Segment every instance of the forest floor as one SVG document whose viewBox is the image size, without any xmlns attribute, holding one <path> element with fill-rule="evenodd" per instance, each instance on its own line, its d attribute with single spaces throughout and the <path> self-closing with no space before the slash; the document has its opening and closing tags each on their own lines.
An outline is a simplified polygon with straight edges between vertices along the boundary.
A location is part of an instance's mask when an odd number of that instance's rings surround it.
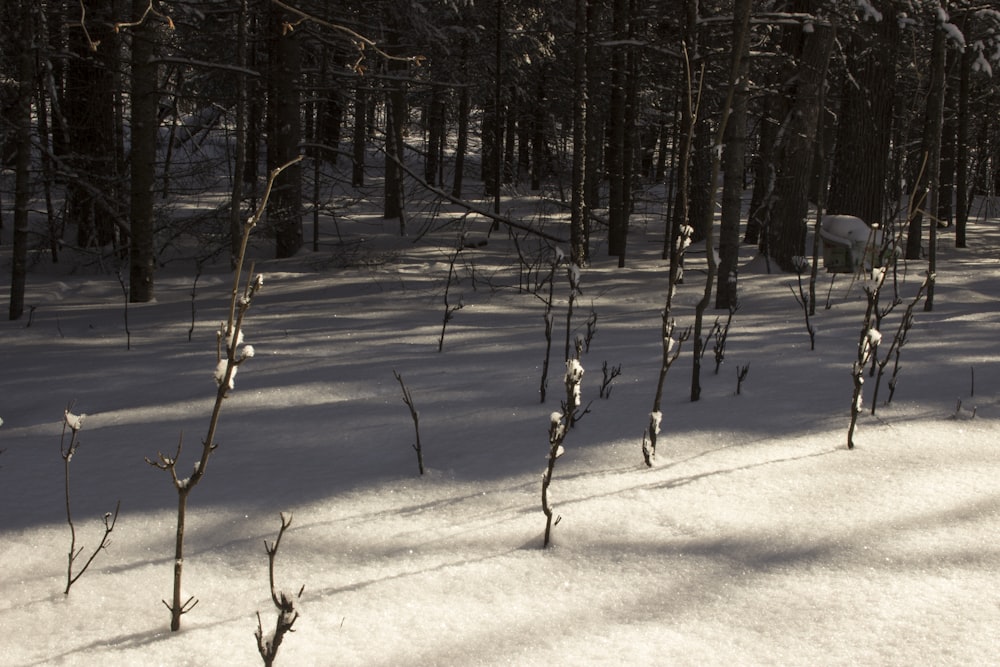
<svg viewBox="0 0 1000 667">
<path fill-rule="evenodd" d="M 690 340 L 667 377 L 657 461 L 647 468 L 640 453 L 660 361 L 660 317 L 666 285 L 661 228 L 652 222 L 633 226 L 626 269 L 600 254 L 584 272 L 570 335 L 585 334 L 591 311 L 597 327 L 583 360 L 585 417 L 568 434 L 551 486 L 558 522 L 550 549 L 542 549 L 541 483 L 550 413 L 560 408 L 568 290 L 564 271 L 557 272 L 555 330 L 546 404 L 538 400 L 545 341 L 542 301 L 527 290 L 541 275 L 517 270 L 516 249 L 504 230 L 488 235 L 486 222 L 468 221 L 469 240 L 487 243 L 458 252 L 454 280 L 447 284 L 457 233 L 428 222 L 423 243 L 399 237 L 394 223 L 346 214 L 320 250 L 278 262 L 257 251 L 265 283 L 246 318 L 246 341 L 256 347 L 225 404 L 210 468 L 189 499 L 185 592 L 199 601 L 173 634 L 168 629 L 177 497 L 167 476 L 143 462 L 184 442 L 183 467 L 191 466 L 205 433 L 215 389 L 216 330 L 225 313 L 231 278 L 224 261 L 206 266 L 193 291 L 193 263 L 173 262 L 159 272 L 155 302 L 127 307 L 116 275 L 84 264 L 36 265 L 28 279 L 29 318 L 0 324 L 0 651 L 4 665 L 250 665 L 259 662 L 254 636 L 259 610 L 266 630 L 274 622 L 264 545 L 277 537 L 280 511 L 294 517 L 276 559 L 277 585 L 299 597 L 300 615 L 275 664 L 298 665 L 959 665 L 995 663 L 1000 652 L 1000 344 L 1000 222 L 972 221 L 969 249 L 955 250 L 950 230 L 942 230 L 933 311 L 917 310 L 892 403 L 884 382 L 874 417 L 868 412 L 875 381 L 869 378 L 854 451 L 846 450 L 852 379 L 866 300 L 860 283 L 820 272 L 814 351 L 792 292 L 796 276 L 771 272 L 745 247 L 739 276 L 741 298 L 718 374 L 709 339 L 698 402 L 689 401 L 692 367 Z M 88 555 L 103 533 L 102 515 L 122 503 L 110 545 L 65 596 L 68 541 L 60 438 L 68 405 L 86 417 L 69 474 L 77 543 Z M 694 251 L 674 310 L 680 328 L 690 325 L 705 278 Z M 883 341 L 889 340 L 926 270 L 925 261 L 901 264 L 900 305 L 882 322 Z M 416 404 L 427 473 L 417 473 L 413 424 L 392 371 L 401 374 Z M 620 369 L 609 398 L 599 398 L 603 364 Z M 438 351 L 447 294 L 455 310 Z M 750 367 L 737 396 L 737 370 Z M 3 245 L 0 264 L 9 269 L 9 245 Z M 719 312 L 708 311 L 706 334 Z"/>
</svg>

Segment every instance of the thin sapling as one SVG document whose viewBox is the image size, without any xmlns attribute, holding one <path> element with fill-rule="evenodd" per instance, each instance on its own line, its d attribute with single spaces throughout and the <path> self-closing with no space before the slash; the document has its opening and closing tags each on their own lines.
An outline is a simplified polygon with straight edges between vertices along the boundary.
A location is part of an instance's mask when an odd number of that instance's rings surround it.
<svg viewBox="0 0 1000 667">
<path fill-rule="evenodd" d="M 184 541 L 187 501 L 190 494 L 204 476 L 211 456 L 217 447 L 215 437 L 223 403 L 234 386 L 235 375 L 240 365 L 254 356 L 254 347 L 244 344 L 243 322 L 246 314 L 263 284 L 263 275 L 253 276 L 252 266 L 245 288 L 240 287 L 247 246 L 251 233 L 264 214 L 268 200 L 276 178 L 284 169 L 301 160 L 301 155 L 270 172 L 264 195 L 254 214 L 245 222 L 239 252 L 237 256 L 229 305 L 228 319 L 217 333 L 217 361 L 214 375 L 217 388 L 216 395 L 199 459 L 195 463 L 191 475 L 186 477 L 177 471 L 184 439 L 179 439 L 176 452 L 172 457 L 159 452 L 155 460 L 146 457 L 147 463 L 169 475 L 178 497 L 172 601 L 164 602 L 171 614 L 171 631 L 179 631 L 181 616 L 191 611 L 198 601 L 192 596 L 182 600 L 182 578 L 184 559 Z"/>
<path fill-rule="evenodd" d="M 418 467 L 420 475 L 425 473 L 419 429 L 419 413 L 416 409 L 409 390 L 405 384 L 401 375 L 394 370 L 393 371 L 394 376 L 400 385 L 403 395 L 403 400 L 405 404 L 409 409 L 414 424 L 415 434 L 415 442 L 412 446 L 415 451 L 417 456 Z"/>
<path fill-rule="evenodd" d="M 680 354 L 683 343 L 691 337 L 691 327 L 685 329 L 676 339 L 674 335 L 676 326 L 674 320 L 668 317 L 669 301 L 668 308 L 664 310 L 661 329 L 662 352 L 656 392 L 652 409 L 649 415 L 649 423 L 643 438 L 642 447 L 643 458 L 647 466 L 652 467 L 656 455 L 657 437 L 660 432 L 662 417 L 661 407 L 663 395 L 664 382 L 672 364 L 676 361 Z"/>
<path fill-rule="evenodd" d="M 445 287 L 443 300 L 444 302 L 444 311 L 441 332 L 439 338 L 438 352 L 442 351 L 447 326 L 456 312 L 464 307 L 464 304 L 460 297 L 458 304 L 452 304 L 449 299 L 450 290 L 455 274 L 455 264 L 459 255 L 463 248 L 463 241 L 460 239 L 454 251 L 450 257 L 448 275 Z"/>
<path fill-rule="evenodd" d="M 868 300 L 857 347 L 857 355 L 852 367 L 853 389 L 851 408 L 851 415 L 847 439 L 847 449 L 854 449 L 854 436 L 858 417 L 862 410 L 863 404 L 863 390 L 865 370 L 873 355 L 876 347 L 881 340 L 881 333 L 876 327 L 876 321 L 879 297 L 879 293 L 884 283 L 887 273 L 886 267 L 877 267 L 872 270 L 871 279 L 863 286 Z"/>
<path fill-rule="evenodd" d="M 543 361 L 539 390 L 540 402 L 544 403 L 546 399 L 548 379 L 548 372 L 550 364 L 553 331 L 555 322 L 554 315 L 554 295 L 555 273 L 559 265 L 564 260 L 564 253 L 558 248 L 554 248 L 549 272 L 534 294 L 545 303 L 544 320 L 545 326 L 544 330 L 546 342 L 545 355 Z M 547 284 L 547 289 L 544 296 L 538 296 L 539 290 Z"/>
<path fill-rule="evenodd" d="M 798 292 L 789 284 L 789 289 L 791 290 L 796 301 L 802 309 L 804 314 L 806 328 L 810 339 L 810 350 L 815 350 L 815 339 L 816 331 L 811 319 L 811 317 L 815 312 L 815 307 L 814 302 L 815 296 L 814 283 L 810 281 L 810 289 L 807 291 L 803 283 L 803 275 L 810 266 L 811 262 L 807 257 L 795 256 L 793 260 L 797 275 L 798 284 L 797 286 Z"/>
<path fill-rule="evenodd" d="M 885 370 L 890 360 L 894 360 L 894 365 L 889 383 L 890 393 L 887 403 L 891 402 L 895 389 L 900 369 L 900 357 L 901 351 L 907 340 L 909 332 L 912 327 L 914 318 L 914 309 L 923 298 L 929 283 L 926 279 L 921 285 L 913 299 L 907 306 L 901 318 L 889 348 L 881 359 L 876 358 L 875 363 L 877 371 L 872 399 L 871 414 L 875 415 L 879 390 Z M 873 352 L 877 355 L 877 349 Z"/>
<path fill-rule="evenodd" d="M 76 531 L 71 510 L 70 479 L 70 463 L 80 444 L 78 435 L 86 415 L 72 413 L 68 407 L 64 412 L 63 426 L 60 449 L 64 464 L 65 509 L 71 537 L 67 560 L 66 586 L 63 594 L 68 595 L 72 586 L 86 571 L 99 553 L 110 545 L 110 537 L 116 524 L 120 508 L 120 499 L 116 504 L 114 512 L 104 513 L 104 533 L 98 545 L 74 575 L 74 565 L 82 554 L 84 547 L 76 547 Z M 70 433 L 69 443 L 66 440 L 67 429 Z"/>
<path fill-rule="evenodd" d="M 713 328 L 712 336 L 714 340 L 715 374 L 718 374 L 721 364 L 724 360 L 725 356 L 725 349 L 734 314 L 739 310 L 740 304 L 738 300 L 731 303 L 725 325 L 721 325 L 718 317 Z"/>
<path fill-rule="evenodd" d="M 603 380 L 599 390 L 599 398 L 610 398 L 613 387 L 613 381 L 621 374 L 622 370 L 621 364 L 614 366 L 609 366 L 608 362 L 604 361 L 602 365 Z"/>
<path fill-rule="evenodd" d="M 748 375 L 750 364 L 748 363 L 745 365 L 737 367 L 737 385 L 736 394 L 739 395 L 741 394 L 742 386 Z"/>
<path fill-rule="evenodd" d="M 294 598 L 277 589 L 274 576 L 275 561 L 283 535 L 292 523 L 292 515 L 281 512 L 281 525 L 277 538 L 269 545 L 265 539 L 265 550 L 268 556 L 268 567 L 270 592 L 272 601 L 278 613 L 273 634 L 268 637 L 264 637 L 260 613 L 257 611 L 257 628 L 254 634 L 257 641 L 257 646 L 265 667 L 272 667 L 278 651 L 286 634 L 294 631 L 293 627 L 299 616 L 299 612 L 295 607 L 295 600 L 301 597 L 304 585 Z"/>
<path fill-rule="evenodd" d="M 550 488 L 556 460 L 564 454 L 563 442 L 568 431 L 579 417 L 577 412 L 581 403 L 581 386 L 584 370 L 578 358 L 567 359 L 564 380 L 566 399 L 562 402 L 561 411 L 551 412 L 549 430 L 549 448 L 546 468 L 542 476 L 542 509 L 546 519 L 543 547 L 547 548 L 550 544 L 552 527 L 560 521 L 561 517 L 556 517 L 551 503 Z"/>
</svg>

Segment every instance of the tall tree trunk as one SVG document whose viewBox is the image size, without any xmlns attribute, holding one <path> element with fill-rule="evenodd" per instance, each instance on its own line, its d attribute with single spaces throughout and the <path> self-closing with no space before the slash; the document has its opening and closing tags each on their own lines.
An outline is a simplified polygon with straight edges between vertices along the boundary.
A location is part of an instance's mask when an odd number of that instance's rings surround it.
<svg viewBox="0 0 1000 667">
<path fill-rule="evenodd" d="M 944 89 L 942 124 L 940 146 L 938 201 L 936 209 L 932 212 L 941 225 L 951 226 L 954 221 L 954 212 L 953 203 L 955 192 L 955 177 L 956 163 L 959 83 L 958 78 L 963 54 L 957 49 L 947 49 L 946 62 L 943 80 Z"/>
<path fill-rule="evenodd" d="M 113 87 L 113 72 L 117 38 L 111 29 L 112 19 L 112 0 L 82 0 L 81 10 L 86 9 L 87 32 L 77 29 L 69 31 L 70 50 L 73 55 L 68 61 L 64 110 L 67 120 L 70 145 L 70 155 L 67 162 L 73 173 L 67 187 L 67 222 L 77 227 L 77 245 L 84 247 L 103 246 L 112 243 L 116 237 L 116 230 L 112 221 L 117 219 L 114 200 L 117 193 L 115 147 L 115 97 Z"/>
<path fill-rule="evenodd" d="M 927 160 L 928 165 L 927 186 L 929 190 L 928 210 L 933 212 L 938 210 L 940 202 L 940 162 L 941 140 L 946 82 L 945 77 L 946 43 L 944 27 L 936 24 L 932 46 L 930 68 L 930 88 L 927 105 L 927 123 L 924 130 L 924 137 L 928 145 Z M 937 268 L 937 236 L 938 222 L 932 218 L 929 222 L 928 265 L 927 290 L 924 303 L 924 311 L 933 311 Z"/>
<path fill-rule="evenodd" d="M 401 165 L 405 159 L 404 148 L 404 133 L 407 125 L 408 115 L 405 87 L 402 78 L 407 66 L 405 62 L 393 60 L 389 62 L 390 81 L 386 97 L 386 150 L 383 219 L 398 219 L 401 237 L 406 233 L 405 207 L 403 187 L 403 171 Z"/>
<path fill-rule="evenodd" d="M 296 31 L 286 30 L 284 13 L 271 4 L 268 9 L 268 108 L 267 159 L 269 172 L 289 162 L 299 155 L 301 136 L 299 92 L 298 82 L 301 69 L 300 46 Z M 286 258 L 295 255 L 303 245 L 301 174 L 301 164 L 297 163 L 280 173 L 274 184 L 267 206 L 268 220 L 274 231 L 276 258 Z"/>
<path fill-rule="evenodd" d="M 587 1 L 587 27 L 585 36 L 587 89 L 586 132 L 586 144 L 591 147 L 585 157 L 585 204 L 588 210 L 599 208 L 601 203 L 601 188 L 603 169 L 602 159 L 604 154 L 599 148 L 602 144 L 604 117 L 604 109 L 602 103 L 603 96 L 597 94 L 598 90 L 603 90 L 601 75 L 603 68 L 599 67 L 598 52 L 595 35 L 603 15 L 602 11 L 603 3 Z M 585 221 L 586 237 L 590 237 L 590 221 L 589 214 Z"/>
<path fill-rule="evenodd" d="M 159 94 L 158 79 L 159 69 L 155 61 L 158 28 L 151 15 L 143 18 L 148 4 L 147 0 L 132 0 L 132 21 L 142 21 L 133 28 L 132 49 L 131 123 L 132 133 L 130 203 L 130 236 L 129 253 L 130 261 L 129 298 L 131 302 L 145 303 L 153 300 L 155 259 L 154 245 L 153 192 L 156 174 L 156 154 Z"/>
<path fill-rule="evenodd" d="M 471 94 L 469 86 L 463 85 L 459 90 L 457 134 L 455 154 L 455 168 L 452 186 L 452 196 L 461 199 L 466 155 L 468 144 L 468 119 L 471 102 Z"/>
<path fill-rule="evenodd" d="M 732 103 L 725 131 L 722 160 L 723 182 L 721 205 L 721 222 L 719 238 L 719 265 L 715 307 L 721 309 L 734 308 L 738 302 L 738 267 L 742 205 L 744 160 L 746 147 L 746 123 L 749 82 L 748 76 L 749 34 L 740 39 L 733 39 L 733 50 L 740 46 L 739 53 L 733 54 L 736 77 L 733 83 Z M 733 0 L 734 37 L 743 27 L 743 18 L 749 15 L 751 4 L 750 0 Z"/>
<path fill-rule="evenodd" d="M 546 99 L 547 85 L 544 71 L 539 74 L 536 103 L 532 115 L 532 121 L 533 134 L 531 142 L 531 182 L 530 186 L 533 191 L 540 190 L 546 169 L 545 153 L 546 145 L 546 122 L 548 107 Z M 576 71 L 576 65 L 574 52 L 574 72 Z M 574 87 L 576 84 L 576 74 L 574 73 Z M 574 105 L 578 104 L 578 100 L 574 99 Z"/>
<path fill-rule="evenodd" d="M 969 155 L 969 97 L 970 75 L 972 60 L 972 50 L 967 48 L 963 54 L 960 62 L 959 85 L 958 114 L 956 144 L 956 174 L 955 241 L 957 249 L 967 247 L 966 235 L 969 207 L 969 197 L 970 191 L 968 183 Z"/>
<path fill-rule="evenodd" d="M 929 201 L 928 195 L 936 193 L 939 184 L 937 179 L 940 163 L 940 151 L 945 89 L 944 78 L 946 47 L 945 33 L 936 16 L 933 22 L 933 37 L 930 58 L 930 74 L 922 142 L 921 160 L 924 165 L 921 175 L 916 184 L 914 201 L 917 205 L 910 212 L 907 237 L 906 259 L 920 259 L 922 239 L 923 210 L 930 211 L 932 215 L 936 213 L 936 201 Z M 924 304 L 932 303 L 933 282 L 928 287 L 927 299 Z M 931 219 L 932 241 L 936 239 L 936 223 Z"/>
<path fill-rule="evenodd" d="M 613 39 L 618 43 L 612 46 L 608 144 L 606 155 L 609 186 L 608 221 L 608 255 L 619 257 L 620 263 L 625 254 L 628 224 L 626 162 L 626 95 L 628 76 L 626 47 L 624 43 L 628 33 L 628 0 L 613 0 Z"/>
<path fill-rule="evenodd" d="M 587 78 L 586 64 L 587 60 L 587 41 L 585 37 L 587 30 L 587 10 L 588 0 L 575 0 L 575 42 L 573 54 L 574 61 L 573 136 L 573 149 L 571 203 L 571 262 L 578 266 L 586 265 L 588 242 L 585 223 L 587 213 L 585 197 L 586 154 Z"/>
<path fill-rule="evenodd" d="M 368 94 L 366 81 L 361 77 L 356 77 L 354 91 L 353 117 L 354 121 L 353 129 L 352 164 L 352 186 L 357 187 L 363 186 L 365 181 L 364 173 L 366 152 L 367 136 Z"/>
<path fill-rule="evenodd" d="M 33 2 L 20 0 L 19 19 L 21 32 L 18 62 L 18 79 L 16 111 L 16 144 L 12 271 L 12 276 L 9 307 L 9 320 L 19 319 L 23 313 L 25 301 L 29 221 L 31 130 L 31 104 L 34 85 L 35 65 Z"/>
<path fill-rule="evenodd" d="M 247 117 L 248 109 L 247 76 L 242 73 L 236 73 L 235 130 L 234 142 L 235 148 L 232 188 L 230 199 L 229 232 L 230 238 L 230 265 L 234 270 L 240 253 L 243 218 L 242 211 L 243 188 L 247 157 Z M 248 33 L 247 29 L 248 13 L 248 0 L 240 0 L 237 13 L 236 62 L 237 66 L 246 68 L 247 62 Z"/>
<path fill-rule="evenodd" d="M 424 177 L 429 185 L 438 185 L 439 159 L 444 139 L 445 121 L 445 89 L 440 86 L 432 86 L 428 114 L 428 137 L 424 168 Z"/>
<path fill-rule="evenodd" d="M 834 154 L 828 203 L 828 212 L 857 216 L 869 224 L 882 222 L 885 214 L 887 187 L 890 166 L 893 113 L 896 85 L 896 64 L 901 35 L 894 2 L 890 0 L 879 0 L 875 4 L 883 17 L 881 21 L 864 23 L 851 40 L 851 48 L 847 50 L 847 66 L 849 75 L 843 79 L 836 144 L 837 148 Z"/>
<path fill-rule="evenodd" d="M 749 0 L 741 0 L 741 4 L 734 1 L 733 36 L 726 98 L 723 103 L 717 130 L 713 143 L 713 156 L 710 178 L 710 182 L 714 184 L 718 179 L 721 166 L 721 150 L 727 128 L 730 121 L 731 111 L 737 88 L 740 84 L 744 45 L 748 40 L 750 12 Z M 714 244 L 714 224 L 710 221 L 705 230 L 705 247 L 708 270 L 702 297 L 696 305 L 693 332 L 694 343 L 691 390 L 691 401 L 700 400 L 701 387 L 700 382 L 700 373 L 705 341 L 702 336 L 704 314 L 709 304 L 717 269 Z M 709 199 L 709 209 L 714 211 L 716 187 L 712 187 Z"/>
<path fill-rule="evenodd" d="M 827 66 L 834 41 L 833 26 L 816 23 L 812 31 L 803 35 L 803 47 L 796 85 L 794 102 L 782 125 L 775 151 L 775 183 L 774 200 L 766 226 L 768 256 L 784 271 L 795 271 L 795 258 L 805 255 L 806 223 L 809 190 L 812 180 L 816 133 L 820 110 L 821 88 L 825 83 Z"/>
</svg>

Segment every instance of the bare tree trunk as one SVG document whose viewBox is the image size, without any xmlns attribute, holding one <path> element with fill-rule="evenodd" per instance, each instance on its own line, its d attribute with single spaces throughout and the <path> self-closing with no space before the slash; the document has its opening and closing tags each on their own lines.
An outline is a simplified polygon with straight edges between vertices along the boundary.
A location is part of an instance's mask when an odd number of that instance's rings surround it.
<svg viewBox="0 0 1000 667">
<path fill-rule="evenodd" d="M 353 142 L 352 153 L 353 157 L 352 164 L 352 186 L 357 187 L 363 186 L 365 181 L 364 174 L 367 137 L 368 93 L 365 87 L 367 84 L 363 78 L 359 77 L 355 81 L 354 94 L 354 112 Z"/>
<path fill-rule="evenodd" d="M 149 16 L 144 17 L 148 3 L 144 0 L 132 0 L 132 21 L 142 21 L 132 29 L 132 58 L 131 125 L 132 129 L 130 207 L 131 229 L 129 249 L 130 266 L 129 281 L 129 300 L 137 304 L 152 301 L 154 294 L 154 272 L 155 266 L 153 204 L 154 200 L 153 190 L 156 176 L 156 154 L 159 92 L 158 83 L 159 69 L 155 61 L 158 28 Z"/>
<path fill-rule="evenodd" d="M 900 30 L 894 2 L 890 0 L 879 0 L 875 4 L 883 16 L 883 21 L 862 23 L 846 53 L 848 73 L 843 79 L 836 146 L 833 158 L 828 206 L 828 212 L 857 216 L 869 224 L 883 222 L 891 153 L 893 106 L 897 86 L 896 63 L 900 42 Z"/>
<path fill-rule="evenodd" d="M 455 156 L 455 169 L 452 187 L 452 197 L 462 198 L 462 190 L 466 155 L 468 144 L 468 119 L 471 101 L 471 94 L 468 86 L 462 86 L 459 91 L 458 122 Z"/>
<path fill-rule="evenodd" d="M 618 44 L 612 46 L 611 65 L 611 80 L 609 122 L 609 138 L 607 150 L 607 171 L 609 182 L 608 229 L 608 256 L 618 256 L 620 265 L 625 255 L 629 214 L 627 206 L 627 160 L 626 151 L 627 97 L 626 93 L 628 82 L 626 42 L 628 27 L 628 0 L 615 0 L 612 11 L 613 38 Z"/>
<path fill-rule="evenodd" d="M 716 156 L 712 161 L 710 180 L 712 184 L 717 182 L 721 166 L 721 148 L 730 117 L 734 97 L 739 83 L 742 60 L 743 45 L 748 40 L 750 9 L 749 1 L 734 7 L 734 11 L 733 28 L 733 46 L 731 54 L 727 97 L 723 103 L 719 123 L 712 147 L 712 154 Z M 691 391 L 691 401 L 699 401 L 701 391 L 700 378 L 701 362 L 703 355 L 704 341 L 702 337 L 703 319 L 704 313 L 710 302 L 717 269 L 714 246 L 714 223 L 710 220 L 704 231 L 708 270 L 703 295 L 696 305 L 693 333 L 694 346 Z M 709 210 L 714 210 L 716 187 L 711 187 L 709 199 Z"/>
<path fill-rule="evenodd" d="M 825 83 L 827 66 L 834 41 L 833 26 L 816 23 L 812 32 L 804 35 L 802 55 L 796 83 L 795 100 L 781 127 L 774 160 L 776 171 L 774 200 L 766 226 L 768 256 L 785 271 L 795 271 L 794 257 L 805 256 L 806 221 L 809 191 L 812 180 L 816 132 L 820 111 L 819 104 L 821 88 Z"/>
<path fill-rule="evenodd" d="M 301 57 L 298 33 L 284 30 L 284 19 L 282 11 L 273 6 L 268 7 L 268 134 L 268 170 L 272 171 L 299 155 L 301 132 L 299 93 L 298 82 L 301 70 Z M 303 242 L 301 168 L 299 162 L 281 172 L 275 183 L 268 202 L 268 220 L 274 230 L 277 258 L 291 257 L 301 249 Z"/>
<path fill-rule="evenodd" d="M 736 79 L 733 83 L 732 105 L 729 112 L 730 116 L 726 127 L 722 159 L 723 183 L 721 206 L 721 222 L 719 240 L 719 271 L 715 307 L 719 309 L 730 309 L 735 307 L 738 301 L 737 267 L 738 267 L 742 205 L 744 159 L 746 147 L 746 122 L 749 81 L 748 76 L 749 34 L 740 40 L 733 39 L 733 48 L 740 44 L 740 52 L 732 57 L 738 58 Z M 750 0 L 734 0 L 734 36 L 742 26 L 742 18 L 750 12 Z"/>
<path fill-rule="evenodd" d="M 247 107 L 248 103 L 247 78 L 244 73 L 236 73 L 235 132 L 234 140 L 235 150 L 229 222 L 231 268 L 235 268 L 241 244 L 243 184 L 247 158 Z M 236 54 L 236 65 L 246 68 L 248 39 L 247 31 L 248 11 L 248 0 L 240 0 L 237 17 Z"/>
<path fill-rule="evenodd" d="M 36 55 L 34 49 L 34 20 L 32 14 L 32 1 L 20 0 L 21 50 L 18 60 L 18 87 L 16 144 L 13 253 L 12 260 L 12 277 L 9 308 L 9 320 L 19 319 L 23 313 L 27 270 L 28 221 L 30 191 L 31 110 Z"/>
<path fill-rule="evenodd" d="M 944 75 L 946 51 L 946 44 L 944 32 L 936 16 L 933 20 L 933 37 L 930 59 L 930 78 L 927 98 L 921 154 L 926 163 L 917 182 L 913 200 L 917 205 L 910 213 L 907 236 L 906 259 L 920 259 L 922 240 L 923 210 L 928 211 L 932 217 L 930 221 L 932 241 L 936 241 L 936 222 L 933 218 L 937 213 L 936 202 L 924 201 L 929 195 L 937 190 L 939 186 L 937 179 L 940 166 L 940 152 L 944 99 Z M 930 283 L 924 309 L 929 309 L 933 301 L 933 282 Z"/>
<path fill-rule="evenodd" d="M 117 218 L 115 200 L 120 185 L 115 181 L 116 167 L 114 138 L 118 132 L 115 127 L 114 62 L 118 39 L 111 29 L 113 20 L 111 0 L 81 0 L 81 10 L 86 9 L 88 33 L 78 29 L 69 30 L 70 50 L 74 57 L 68 58 L 65 103 L 63 108 L 68 124 L 70 151 L 66 161 L 74 173 L 67 186 L 67 220 L 77 228 L 76 244 L 83 247 L 108 245 L 116 239 L 116 230 L 113 220 Z"/>
<path fill-rule="evenodd" d="M 574 94 L 573 123 L 573 150 L 571 204 L 571 262 L 577 266 L 585 266 L 587 259 L 587 238 L 585 222 L 587 213 L 585 197 L 586 167 L 587 75 L 586 67 L 587 57 L 586 49 L 587 11 L 588 0 L 575 0 Z"/>
<path fill-rule="evenodd" d="M 925 129 L 925 140 L 929 141 L 927 182 L 929 190 L 928 210 L 933 213 L 938 211 L 940 202 L 940 167 L 941 135 L 943 119 L 945 87 L 945 63 L 946 55 L 944 26 L 936 25 L 932 46 L 931 59 L 930 89 L 928 97 L 927 122 Z M 927 290 L 923 308 L 927 312 L 933 311 L 937 264 L 937 239 L 938 221 L 932 218 L 929 222 Z"/>
<path fill-rule="evenodd" d="M 969 96 L 970 74 L 972 59 L 972 49 L 966 49 L 962 56 L 960 63 L 958 102 L 958 112 L 956 146 L 956 170 L 955 183 L 956 195 L 955 218 L 955 243 L 957 248 L 967 248 L 966 236 L 969 206 L 969 190 L 968 179 L 969 157 Z"/>
</svg>

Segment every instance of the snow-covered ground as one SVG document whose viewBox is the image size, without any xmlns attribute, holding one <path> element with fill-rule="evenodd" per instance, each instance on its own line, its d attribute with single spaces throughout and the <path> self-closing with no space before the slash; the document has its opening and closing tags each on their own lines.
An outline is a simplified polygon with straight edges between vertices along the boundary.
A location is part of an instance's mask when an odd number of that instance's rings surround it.
<svg viewBox="0 0 1000 667">
<path fill-rule="evenodd" d="M 841 275 L 830 292 L 831 308 L 816 312 L 816 351 L 811 351 L 801 310 L 789 289 L 794 276 L 767 274 L 746 248 L 736 315 L 718 376 L 709 341 L 700 401 L 690 402 L 691 342 L 668 375 L 658 462 L 647 469 L 640 454 L 660 358 L 659 313 L 664 304 L 660 230 L 655 223 L 637 224 L 626 270 L 602 255 L 584 271 L 573 331 L 582 333 L 592 308 L 598 328 L 582 361 L 588 413 L 567 436 L 551 493 L 557 515 L 553 547 L 543 551 L 540 491 L 550 413 L 559 408 L 567 284 L 560 272 L 557 290 L 555 343 L 547 404 L 537 399 L 544 346 L 542 301 L 518 290 L 518 271 L 498 269 L 511 261 L 513 248 L 503 231 L 461 254 L 449 299 L 464 304 L 450 322 L 438 353 L 452 232 L 435 231 L 437 245 L 394 236 L 396 223 L 338 221 L 351 253 L 331 244 L 288 261 L 258 260 L 266 282 L 245 321 L 257 355 L 243 366 L 224 408 L 217 443 L 205 480 L 190 494 L 184 584 L 197 601 L 180 632 L 168 632 L 176 495 L 167 476 L 143 462 L 160 451 L 172 455 L 183 436 L 185 469 L 201 449 L 214 393 L 215 335 L 230 285 L 224 263 L 207 268 L 196 285 L 196 326 L 190 343 L 193 264 L 171 263 L 158 276 L 156 303 L 129 306 L 127 351 L 121 288 L 116 277 L 86 268 L 60 274 L 43 265 L 29 276 L 27 303 L 36 308 L 28 319 L 0 324 L 0 662 L 6 665 L 251 665 L 260 663 L 253 634 L 260 610 L 266 629 L 274 624 L 264 545 L 277 537 L 280 511 L 293 515 L 275 562 L 278 587 L 295 594 L 302 614 L 278 654 L 277 665 L 631 665 L 995 664 L 1000 654 L 1000 228 L 994 219 L 970 224 L 970 250 L 951 249 L 951 234 L 942 233 L 935 309 L 918 309 L 892 403 L 861 415 L 854 452 L 845 448 L 852 380 L 865 297 Z M 69 529 L 65 517 L 60 436 L 64 408 L 87 414 L 71 466 L 72 507 L 84 556 L 100 541 L 103 514 L 122 501 L 111 545 L 64 596 Z M 426 473 L 421 478 L 411 444 L 415 439 L 410 415 L 392 371 L 402 374 L 419 412 Z M 675 309 L 682 328 L 703 288 L 696 254 Z M 603 363 L 621 365 L 610 399 L 598 398 Z M 908 300 L 922 279 L 925 263 L 908 265 L 901 295 Z M 902 306 L 885 318 L 884 338 L 892 337 Z M 736 395 L 736 368 L 750 364 L 740 395 Z M 827 301 L 828 276 L 821 274 L 820 301 Z"/>
</svg>

